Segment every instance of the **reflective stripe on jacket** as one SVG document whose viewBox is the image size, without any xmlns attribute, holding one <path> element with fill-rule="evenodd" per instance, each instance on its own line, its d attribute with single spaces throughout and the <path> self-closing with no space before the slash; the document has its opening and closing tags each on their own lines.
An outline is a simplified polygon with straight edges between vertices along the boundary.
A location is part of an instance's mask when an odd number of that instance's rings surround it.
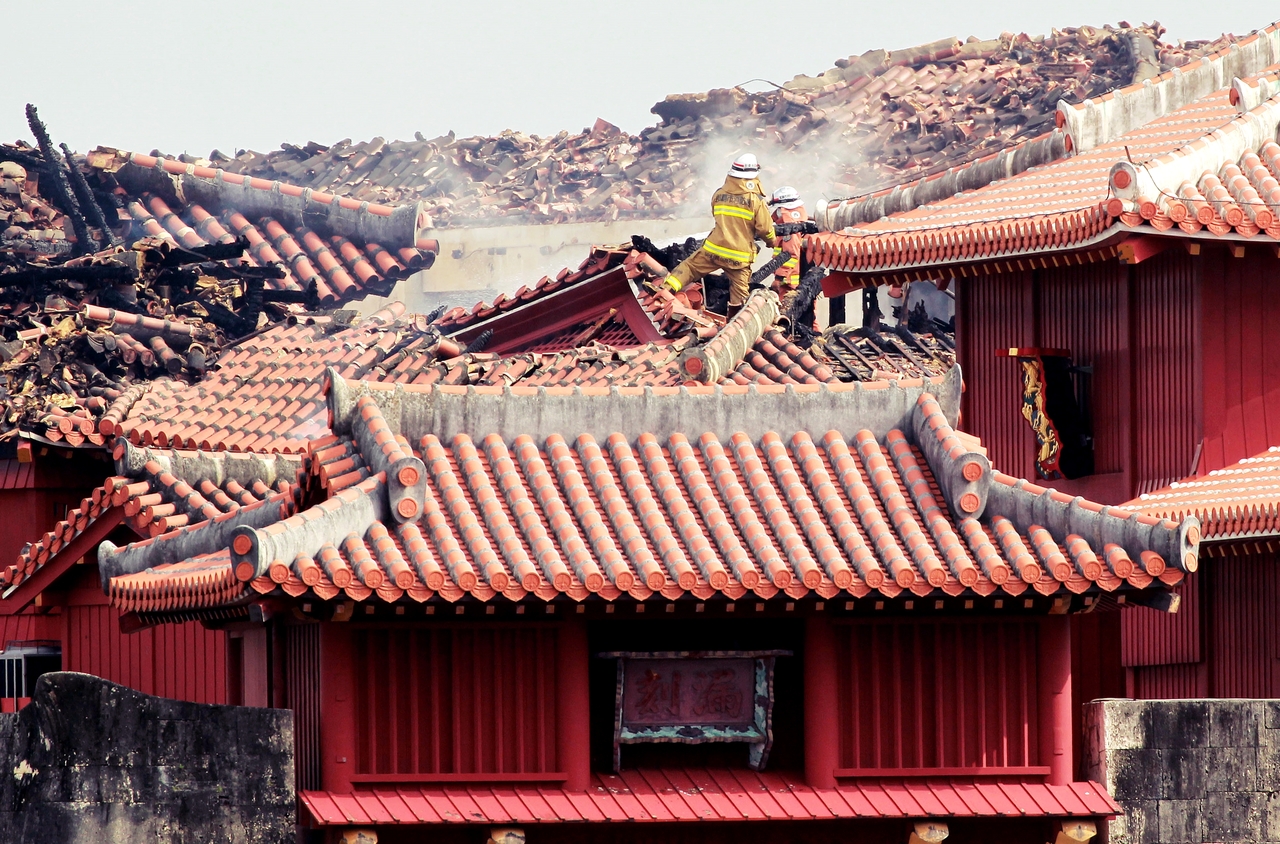
<svg viewBox="0 0 1280 844">
<path fill-rule="evenodd" d="M 778 239 L 778 247 L 775 252 L 786 252 L 790 257 L 775 272 L 775 276 L 781 279 L 790 281 L 793 285 L 798 282 L 799 270 L 799 258 L 803 245 L 803 236 L 799 234 L 792 234 Z M 809 219 L 806 209 L 802 205 L 795 208 L 776 208 L 772 215 L 773 222 L 779 224 L 790 224 L 803 222 Z"/>
<path fill-rule="evenodd" d="M 712 199 L 712 211 L 716 225 L 702 247 L 705 251 L 726 264 L 731 269 L 752 263 L 756 254 L 755 239 L 762 239 L 771 247 L 775 242 L 774 228 L 759 181 L 755 179 L 746 180 L 728 176 L 724 185 L 715 192 Z"/>
</svg>

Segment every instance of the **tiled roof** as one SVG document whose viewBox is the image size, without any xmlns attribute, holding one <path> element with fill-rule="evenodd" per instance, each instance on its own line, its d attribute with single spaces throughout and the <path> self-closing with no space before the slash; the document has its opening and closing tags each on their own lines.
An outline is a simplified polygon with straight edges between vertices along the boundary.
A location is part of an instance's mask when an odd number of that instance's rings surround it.
<svg viewBox="0 0 1280 844">
<path fill-rule="evenodd" d="M 650 293 L 628 275 L 648 257 L 631 249 L 594 249 L 567 285 L 540 284 L 533 295 L 520 294 L 523 308 L 497 304 L 468 313 L 453 312 L 434 324 L 394 303 L 353 325 L 341 329 L 328 317 L 301 317 L 293 324 L 275 326 L 226 349 L 206 378 L 192 385 L 163 379 L 127 391 L 107 409 L 95 430 L 87 434 L 51 432 L 51 437 L 123 437 L 137 445 L 190 449 L 301 454 L 309 441 L 328 432 L 320 378 L 328 366 L 345 378 L 423 386 L 677 386 L 707 377 L 711 372 L 694 373 L 684 363 L 688 355 L 720 350 L 720 384 L 809 384 L 911 378 L 944 374 L 954 362 L 954 343 L 944 332 L 916 334 L 899 329 L 872 335 L 844 329 L 831 332 L 807 351 L 786 336 L 776 319 L 759 316 L 754 304 L 729 323 L 692 310 L 689 299 Z M 553 322 L 567 304 L 554 298 L 566 291 L 577 298 L 564 329 Z M 625 337 L 580 330 L 584 322 L 599 328 L 615 325 Z M 484 336 L 495 351 L 465 351 Z M 700 286 L 692 285 L 693 302 L 700 302 Z"/>
<path fill-rule="evenodd" d="M 373 294 L 385 295 L 397 280 L 432 265 L 439 246 L 423 227 L 426 216 L 417 205 L 394 207 L 358 201 L 279 182 L 247 177 L 172 159 L 100 147 L 86 156 L 90 168 L 109 174 L 117 189 L 121 220 L 130 221 L 137 236 L 150 236 L 187 249 L 248 238 L 250 265 L 282 264 L 286 278 L 268 280 L 272 288 L 299 291 L 313 289 L 319 301 L 329 305 Z"/>
<path fill-rule="evenodd" d="M 1247 539 L 1263 539 L 1280 535 L 1280 447 L 1274 446 L 1262 453 L 1201 476 L 1193 476 L 1137 498 L 1121 506 L 1122 509 L 1162 518 L 1179 519 L 1194 515 L 1200 522 L 1204 541 L 1229 542 Z"/>
<path fill-rule="evenodd" d="M 379 363 L 413 346 L 430 346 L 439 336 L 417 330 L 411 322 L 402 320 L 404 305 L 394 303 L 364 320 L 334 333 L 330 318 L 314 318 L 292 325 L 278 325 L 225 351 L 217 367 L 203 381 L 190 385 L 163 379 L 151 383 L 145 392 L 125 395 L 109 408 L 100 425 L 102 434 L 123 437 L 138 445 L 219 451 L 302 453 L 308 441 L 324 434 L 328 429 L 323 402 L 323 377 L 326 367 L 334 367 L 349 377 L 368 376 Z"/>
<path fill-rule="evenodd" d="M 50 531 L 24 547 L 15 565 L 0 570 L 0 588 L 20 584 L 56 558 L 72 541 L 103 520 L 127 525 L 140 537 L 151 538 L 179 531 L 188 532 L 213 519 L 273 501 L 291 509 L 295 498 L 292 486 L 298 463 L 284 458 L 266 459 L 235 455 L 200 455 L 140 450 L 122 442 L 116 445 L 118 475 L 110 476 Z"/>
<path fill-rule="evenodd" d="M 982 160 L 870 197 L 833 204 L 826 212 L 829 228 L 842 229 L 807 239 L 812 262 L 851 273 L 911 270 L 929 265 L 964 263 L 1102 245 L 1146 223 L 1159 232 L 1177 226 L 1194 233 L 1280 236 L 1276 215 L 1280 194 L 1277 184 L 1280 149 L 1274 144 L 1280 106 L 1273 98 L 1277 66 L 1262 67 L 1280 51 L 1280 27 L 1271 26 L 1227 50 L 1147 81 L 1076 105 L 1059 104 L 1059 123 L 1081 139 L 1073 154 L 1033 168 L 1018 163 L 1019 149 L 1003 150 L 998 168 Z M 1253 75 L 1214 92 L 1205 83 L 1222 84 L 1212 72 L 1218 65 L 1225 67 L 1247 52 L 1249 58 L 1233 62 L 1244 68 L 1253 61 Z M 911 209 L 875 220 L 867 209 Z M 979 171 L 996 180 L 979 185 L 965 174 Z M 955 195 L 937 191 L 937 185 L 952 185 Z M 916 195 L 930 197 L 923 205 L 910 201 Z"/>
<path fill-rule="evenodd" d="M 358 246 L 340 236 L 323 237 L 306 228 L 287 229 L 269 216 L 251 221 L 236 210 L 213 216 L 199 204 L 192 204 L 175 213 L 160 197 L 144 195 L 127 203 L 127 209 L 138 231 L 188 248 L 217 243 L 232 243 L 236 237 L 248 238 L 250 265 L 281 264 L 287 271 L 284 279 L 269 279 L 269 285 L 277 289 L 302 291 L 314 284 L 319 302 L 327 305 L 362 297 L 367 294 L 387 296 L 395 282 L 429 266 L 434 257 L 431 253 L 408 248 L 390 251 L 373 242 Z"/>
<path fill-rule="evenodd" d="M 1167 115 L 1127 135 L 1093 149 L 919 208 L 837 233 L 825 233 L 807 238 L 810 261 L 835 269 L 854 272 L 963 261 L 971 262 L 1003 256 L 1080 246 L 1096 240 L 1116 222 L 1107 209 L 1109 175 L 1114 165 L 1128 153 L 1139 164 L 1176 151 L 1239 115 L 1224 91 Z"/>
<path fill-rule="evenodd" d="M 329 401 L 336 433 L 311 443 L 300 494 L 303 509 L 281 522 L 202 536 L 182 546 L 104 546 L 99 561 L 114 604 L 138 612 L 207 608 L 210 587 L 232 596 L 228 571 L 243 584 L 235 601 L 256 593 L 384 601 L 538 596 L 543 599 L 698 597 L 846 596 L 1080 594 L 1173 585 L 1196 566 L 1196 525 L 1121 513 L 1004 476 L 961 442 L 942 409 L 958 402 L 958 372 L 944 382 L 775 388 L 711 387 L 620 391 L 385 387 L 335 378 Z M 182 585 L 199 574 L 200 590 Z M 848 432 L 825 429 L 841 419 Z"/>
<path fill-rule="evenodd" d="M 829 820 L 862 818 L 1073 817 L 1114 815 L 1122 811 L 1096 782 L 1081 782 L 1051 785 L 996 778 L 936 778 L 918 782 L 889 778 L 851 780 L 831 789 L 814 788 L 788 774 L 732 769 L 644 769 L 611 774 L 597 773 L 585 793 L 570 793 L 557 786 L 533 784 L 502 786 L 395 786 L 350 792 L 304 791 L 298 796 L 315 824 L 322 826 L 360 824 L 451 824 L 595 822 L 663 822 L 773 820 Z"/>
</svg>

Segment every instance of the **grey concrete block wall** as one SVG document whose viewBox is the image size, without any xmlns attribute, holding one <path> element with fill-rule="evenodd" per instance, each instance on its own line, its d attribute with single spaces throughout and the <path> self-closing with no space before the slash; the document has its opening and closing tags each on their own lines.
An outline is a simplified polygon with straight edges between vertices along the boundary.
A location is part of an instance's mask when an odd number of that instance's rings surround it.
<svg viewBox="0 0 1280 844">
<path fill-rule="evenodd" d="M 41 676 L 30 704 L 16 714 L 0 717 L 0 841 L 60 844 L 146 844 L 168 842 L 179 844 L 282 844 L 296 841 L 292 725 L 291 711 L 188 703 L 146 695 L 89 675 L 63 672 Z"/>
<path fill-rule="evenodd" d="M 1113 844 L 1186 844 L 1280 842 L 1280 700 L 1204 700 L 1164 701 L 1104 700 L 1086 703 L 1084 716 L 1086 777 L 1104 785 L 1126 813 L 1109 824 L 1109 841 Z"/>
</svg>

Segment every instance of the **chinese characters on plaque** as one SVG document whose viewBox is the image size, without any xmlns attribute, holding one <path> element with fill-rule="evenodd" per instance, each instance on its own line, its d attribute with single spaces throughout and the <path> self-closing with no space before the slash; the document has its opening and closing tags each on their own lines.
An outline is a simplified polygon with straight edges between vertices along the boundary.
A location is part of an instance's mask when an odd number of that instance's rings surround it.
<svg viewBox="0 0 1280 844">
<path fill-rule="evenodd" d="M 606 653 L 599 656 L 618 660 L 614 755 L 615 770 L 621 767 L 621 745 L 637 743 L 669 743 L 742 742 L 749 745 L 749 762 L 755 770 L 764 767 L 772 741 L 773 667 L 775 657 L 791 655 L 786 651 L 757 651 L 749 652 L 722 652 Z"/>
</svg>

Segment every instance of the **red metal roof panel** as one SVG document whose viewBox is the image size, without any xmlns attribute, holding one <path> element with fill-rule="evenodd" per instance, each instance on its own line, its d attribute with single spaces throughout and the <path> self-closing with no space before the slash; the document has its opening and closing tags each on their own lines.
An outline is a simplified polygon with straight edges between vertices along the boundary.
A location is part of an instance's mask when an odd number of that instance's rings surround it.
<svg viewBox="0 0 1280 844">
<path fill-rule="evenodd" d="M 502 801 L 489 789 L 482 787 L 475 787 L 466 789 L 467 794 L 486 818 L 495 819 L 502 822 L 518 820 L 507 812 Z M 559 818 L 563 819 L 563 813 L 558 813 Z"/>
<path fill-rule="evenodd" d="M 863 806 L 856 816 L 889 818 L 983 816 L 1075 817 L 1113 815 L 1121 810 L 1094 782 L 1047 787 L 1039 783 L 1003 780 L 998 783 L 961 778 L 865 780 L 828 789 L 813 789 L 789 774 L 700 769 L 629 771 L 621 777 L 600 772 L 587 792 L 569 792 L 549 786 L 538 789 L 504 786 L 459 788 L 442 785 L 403 786 L 394 790 L 374 789 L 345 794 L 305 791 L 300 796 L 317 825 L 357 823 L 523 823 L 599 821 L 679 822 L 743 820 L 801 820 L 852 817 L 851 806 Z M 1065 802 L 1055 797 L 1069 792 L 1074 798 Z M 1030 798 L 1032 789 L 1041 795 L 1039 801 Z M 867 801 L 867 795 L 875 795 L 876 806 Z M 724 800 L 712 799 L 711 794 L 723 794 Z M 958 800 L 961 793 L 969 794 L 968 801 Z M 979 791 L 992 797 L 991 801 L 978 796 Z"/>
<path fill-rule="evenodd" d="M 487 820 L 487 815 L 473 797 L 470 791 L 466 788 L 453 786 L 444 786 L 442 790 L 459 814 L 469 820 Z M 555 816 L 549 814 L 548 819 Z"/>
<path fill-rule="evenodd" d="M 425 799 L 421 793 L 415 789 L 403 787 L 397 790 L 400 799 L 410 811 L 412 815 L 419 823 L 436 823 L 442 820 L 432 807 L 429 801 Z"/>
<path fill-rule="evenodd" d="M 539 793 L 542 798 L 558 817 L 566 821 L 581 820 L 581 814 L 574 803 L 570 798 L 571 794 L 553 789 L 541 789 Z"/>
<path fill-rule="evenodd" d="M 961 798 L 953 784 L 945 780 L 928 780 L 930 793 L 943 806 L 942 813 L 951 816 L 968 816 L 974 814 L 973 809 Z"/>
<path fill-rule="evenodd" d="M 1041 783 L 1006 783 L 999 782 L 994 783 L 1008 799 L 1016 806 L 1018 811 L 1023 814 L 1037 814 L 1042 812 L 1059 813 L 1062 809 L 1051 797 Z"/>
<path fill-rule="evenodd" d="M 672 816 L 680 820 L 697 820 L 701 815 L 692 808 L 681 791 L 671 782 L 665 770 L 655 769 L 637 772 L 639 776 L 644 782 L 663 803 Z"/>
<path fill-rule="evenodd" d="M 583 820 L 597 822 L 612 819 L 605 812 L 602 807 L 605 803 L 616 810 L 616 803 L 601 793 L 599 800 L 593 800 L 592 795 L 576 792 L 568 792 L 565 796 L 576 814 L 569 816 L 574 819 L 579 818 Z"/>
<path fill-rule="evenodd" d="M 1019 808 L 1005 793 L 997 783 L 979 781 L 974 783 L 974 788 L 992 808 L 996 814 L 1005 815 L 1023 814 Z"/>
<path fill-rule="evenodd" d="M 412 823 L 418 820 L 417 814 L 411 810 L 403 798 L 395 789 L 373 789 L 374 794 L 388 815 L 392 817 L 396 823 Z"/>
<path fill-rule="evenodd" d="M 444 822 L 465 822 L 470 820 L 458 810 L 443 788 L 423 789 L 421 792 L 433 812 Z"/>
</svg>

